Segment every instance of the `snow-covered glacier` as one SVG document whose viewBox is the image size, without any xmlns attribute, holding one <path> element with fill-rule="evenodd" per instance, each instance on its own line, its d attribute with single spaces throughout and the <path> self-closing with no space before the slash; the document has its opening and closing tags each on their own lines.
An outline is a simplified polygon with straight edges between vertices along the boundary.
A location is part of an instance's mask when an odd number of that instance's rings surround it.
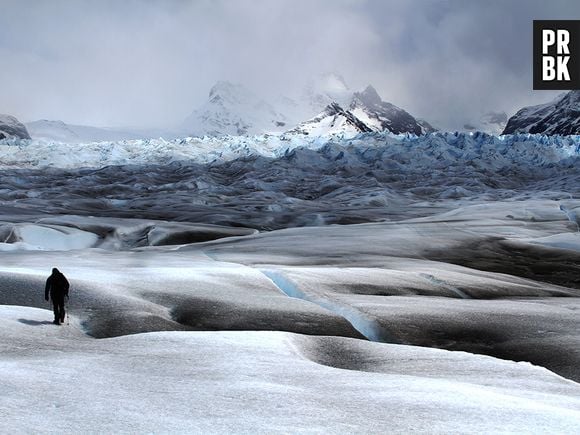
<svg viewBox="0 0 580 435">
<path fill-rule="evenodd" d="M 435 133 L 422 136 L 369 133 L 328 137 L 273 135 L 246 137 L 162 139 L 77 144 L 11 139 L 0 142 L 0 371 L 1 431 L 36 431 L 33 414 L 56 431 L 331 433 L 485 432 L 572 433 L 580 431 L 580 319 L 580 137 Z M 52 267 L 58 267 L 72 283 L 69 326 L 50 325 L 51 313 L 43 298 L 44 282 Z M 37 397 L 53 398 L 40 404 Z"/>
</svg>

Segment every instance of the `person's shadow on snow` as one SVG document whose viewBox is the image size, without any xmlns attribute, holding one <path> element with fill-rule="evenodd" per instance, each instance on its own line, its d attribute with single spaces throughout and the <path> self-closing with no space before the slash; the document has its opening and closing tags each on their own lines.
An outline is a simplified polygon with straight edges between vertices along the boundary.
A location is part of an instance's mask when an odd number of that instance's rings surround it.
<svg viewBox="0 0 580 435">
<path fill-rule="evenodd" d="M 30 326 L 50 325 L 51 325 L 54 323 L 50 321 L 38 321 L 34 320 L 24 319 L 20 318 L 22 319 L 18 319 L 19 322 Z"/>
</svg>

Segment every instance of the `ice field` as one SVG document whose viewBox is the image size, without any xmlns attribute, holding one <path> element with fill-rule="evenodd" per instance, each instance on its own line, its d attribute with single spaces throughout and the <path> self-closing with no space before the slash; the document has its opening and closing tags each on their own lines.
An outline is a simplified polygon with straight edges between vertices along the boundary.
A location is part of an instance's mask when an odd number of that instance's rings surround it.
<svg viewBox="0 0 580 435">
<path fill-rule="evenodd" d="M 30 141 L 0 142 L 0 432 L 33 432 L 40 425 L 58 432 L 285 433 L 479 433 L 484 432 L 571 433 L 580 432 L 580 139 L 526 135 L 497 137 L 480 134 L 436 134 L 420 137 L 368 134 L 326 142 L 265 137 L 160 141 L 126 142 L 76 145 Z M 42 291 L 51 268 L 58 267 L 71 282 L 70 324 L 56 327 Z"/>
</svg>

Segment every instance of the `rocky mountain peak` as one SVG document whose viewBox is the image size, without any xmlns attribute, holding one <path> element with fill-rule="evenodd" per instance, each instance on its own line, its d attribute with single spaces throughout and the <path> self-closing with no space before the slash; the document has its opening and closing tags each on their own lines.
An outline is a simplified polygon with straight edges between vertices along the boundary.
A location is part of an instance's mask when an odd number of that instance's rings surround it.
<svg viewBox="0 0 580 435">
<path fill-rule="evenodd" d="M 368 85 L 362 92 L 355 92 L 354 98 L 358 99 L 364 104 L 368 106 L 380 105 L 382 103 L 382 99 L 376 90 L 372 85 Z"/>
<path fill-rule="evenodd" d="M 535 134 L 558 135 L 573 135 L 580 134 L 580 91 L 576 90 L 559 96 L 550 102 L 538 105 L 525 107 L 521 109 L 513 116 L 509 120 L 502 134 L 529 133 Z"/>
<path fill-rule="evenodd" d="M 0 114 L 0 139 L 14 137 L 22 139 L 30 139 L 30 136 L 26 128 L 18 119 L 13 116 L 9 115 Z"/>
<path fill-rule="evenodd" d="M 277 98 L 270 101 L 258 96 L 243 86 L 226 81 L 219 81 L 211 88 L 207 102 L 192 113 L 183 123 L 183 130 L 190 135 L 251 135 L 255 134 L 285 132 L 289 134 L 306 132 L 313 135 L 345 134 L 373 131 L 389 131 L 396 134 L 409 133 L 419 135 L 435 130 L 426 123 L 420 123 L 409 113 L 390 103 L 383 101 L 375 88 L 371 85 L 356 93 L 350 90 L 341 76 L 335 73 L 328 73 L 316 76 L 296 99 L 286 98 Z"/>
</svg>

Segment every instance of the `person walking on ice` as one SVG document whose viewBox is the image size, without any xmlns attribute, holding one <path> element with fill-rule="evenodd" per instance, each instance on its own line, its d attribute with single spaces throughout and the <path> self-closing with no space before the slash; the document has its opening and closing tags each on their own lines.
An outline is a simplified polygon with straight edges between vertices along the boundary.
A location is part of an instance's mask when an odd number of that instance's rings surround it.
<svg viewBox="0 0 580 435">
<path fill-rule="evenodd" d="M 54 315 L 54 319 L 53 323 L 57 325 L 64 322 L 65 316 L 65 296 L 68 300 L 68 294 L 70 285 L 66 277 L 56 268 L 52 268 L 52 274 L 47 278 L 45 289 L 45 300 L 49 301 L 49 294 L 53 305 Z"/>
</svg>

